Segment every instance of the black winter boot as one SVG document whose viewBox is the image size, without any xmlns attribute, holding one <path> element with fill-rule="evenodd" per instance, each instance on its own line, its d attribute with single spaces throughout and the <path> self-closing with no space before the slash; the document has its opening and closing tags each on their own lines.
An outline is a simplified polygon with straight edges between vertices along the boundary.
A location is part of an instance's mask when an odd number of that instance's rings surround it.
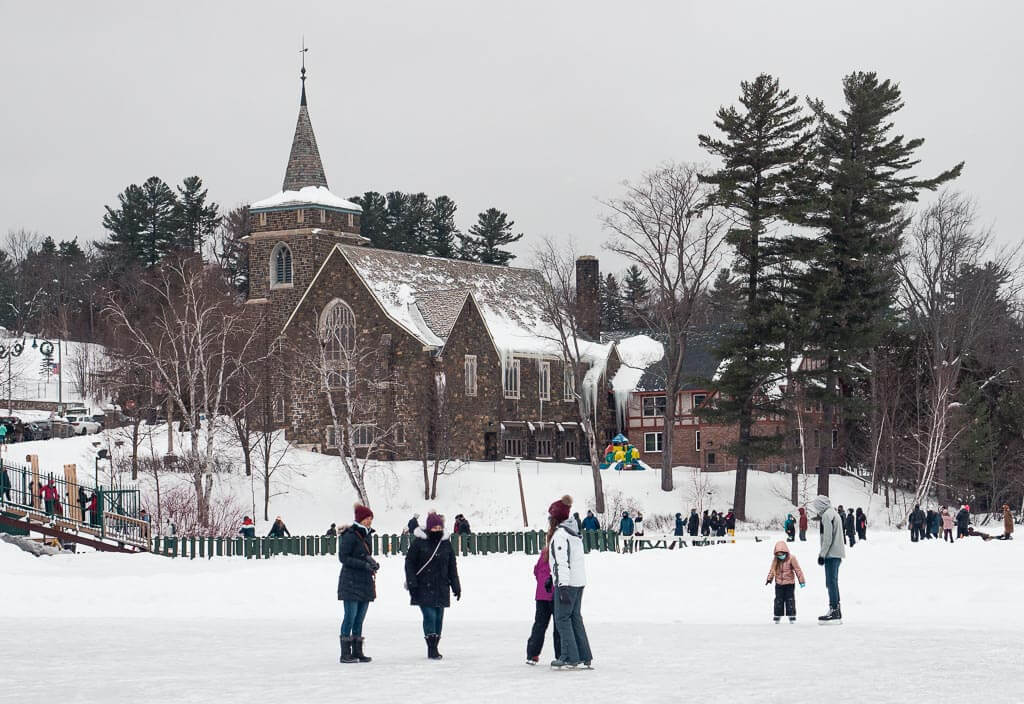
<svg viewBox="0 0 1024 704">
<path fill-rule="evenodd" d="M 372 658 L 364 655 L 363 651 L 364 637 L 354 637 L 352 645 L 352 657 L 360 663 L 367 663 L 372 661 Z"/>
<path fill-rule="evenodd" d="M 340 636 L 341 653 L 339 663 L 354 663 L 359 661 L 353 656 L 353 639 L 349 637 Z"/>
<path fill-rule="evenodd" d="M 440 636 L 435 634 L 425 636 L 428 652 L 428 658 L 434 660 L 439 660 L 443 658 L 442 654 L 439 654 L 438 647 Z"/>
</svg>

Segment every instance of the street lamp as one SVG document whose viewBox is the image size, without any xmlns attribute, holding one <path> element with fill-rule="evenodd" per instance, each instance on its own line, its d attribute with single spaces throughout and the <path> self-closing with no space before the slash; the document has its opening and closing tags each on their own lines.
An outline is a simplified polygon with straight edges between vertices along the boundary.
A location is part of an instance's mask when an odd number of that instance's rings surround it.
<svg viewBox="0 0 1024 704">
<path fill-rule="evenodd" d="M 12 402 L 13 393 L 12 359 L 20 356 L 24 350 L 24 339 L 20 342 L 16 341 L 11 345 L 0 345 L 0 360 L 6 359 L 7 365 L 8 387 L 8 415 L 13 414 L 13 400 Z"/>
<path fill-rule="evenodd" d="M 98 478 L 98 467 L 100 459 L 104 459 L 108 460 L 111 459 L 109 453 L 107 449 L 101 449 L 97 453 L 95 459 L 94 489 L 98 489 L 99 485 Z"/>
</svg>

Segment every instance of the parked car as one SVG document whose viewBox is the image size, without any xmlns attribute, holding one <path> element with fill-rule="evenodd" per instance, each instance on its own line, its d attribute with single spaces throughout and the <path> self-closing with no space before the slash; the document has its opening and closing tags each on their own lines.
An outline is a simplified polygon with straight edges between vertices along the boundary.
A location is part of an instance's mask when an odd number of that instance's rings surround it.
<svg viewBox="0 0 1024 704">
<path fill-rule="evenodd" d="M 64 418 L 72 426 L 75 435 L 83 435 L 99 433 L 102 429 L 101 424 L 93 420 L 88 416 L 69 415 Z"/>
<path fill-rule="evenodd" d="M 23 429 L 23 437 L 25 441 L 48 440 L 53 437 L 53 423 L 47 419 L 26 424 Z"/>
<path fill-rule="evenodd" d="M 105 414 L 101 413 L 99 414 L 94 414 L 90 417 L 93 421 L 99 423 L 101 428 L 106 428 L 106 418 Z"/>
</svg>

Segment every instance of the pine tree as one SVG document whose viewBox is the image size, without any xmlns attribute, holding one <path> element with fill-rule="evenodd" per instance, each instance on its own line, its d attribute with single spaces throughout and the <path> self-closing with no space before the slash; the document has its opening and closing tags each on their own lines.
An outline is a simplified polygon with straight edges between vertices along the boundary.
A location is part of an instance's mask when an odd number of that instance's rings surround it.
<svg viewBox="0 0 1024 704">
<path fill-rule="evenodd" d="M 173 247 L 189 252 L 201 252 L 205 243 L 212 238 L 220 224 L 219 206 L 215 203 L 207 203 L 207 190 L 203 186 L 201 178 L 197 176 L 191 176 L 184 179 L 182 185 L 177 188 L 178 194 L 175 216 L 179 228 Z"/>
<path fill-rule="evenodd" d="M 756 417 L 782 414 L 781 399 L 766 392 L 767 387 L 785 376 L 788 362 L 784 342 L 786 323 L 771 277 L 776 264 L 788 254 L 771 231 L 776 223 L 790 214 L 794 207 L 793 187 L 805 166 L 812 118 L 803 113 L 797 97 L 780 88 L 778 80 L 764 73 L 750 82 L 741 82 L 740 108 L 732 106 L 719 108 L 714 124 L 723 137 L 698 136 L 701 147 L 722 160 L 722 168 L 700 180 L 716 187 L 709 201 L 729 213 L 732 224 L 726 236 L 735 253 L 734 268 L 742 288 L 742 300 L 736 312 L 736 325 L 731 325 L 718 351 L 727 362 L 716 382 L 718 403 L 703 415 L 720 423 L 736 423 L 739 437 L 727 449 L 738 458 L 733 508 L 738 518 L 745 518 L 747 470 L 751 460 L 771 455 L 779 450 L 780 437 L 752 433 Z"/>
<path fill-rule="evenodd" d="M 894 134 L 894 115 L 904 106 L 898 85 L 888 80 L 880 81 L 874 72 L 855 72 L 843 78 L 844 109 L 837 114 L 830 113 L 819 99 L 810 101 L 817 127 L 812 166 L 799 192 L 804 198 L 795 220 L 821 234 L 818 238 L 795 241 L 806 268 L 799 287 L 798 321 L 806 330 L 824 364 L 810 373 L 805 388 L 813 389 L 824 406 L 824 427 L 833 428 L 841 418 L 844 428 L 852 426 L 859 405 L 843 391 L 859 384 L 855 364 L 866 356 L 887 329 L 892 316 L 893 283 L 895 279 L 892 262 L 908 220 L 901 209 L 917 200 L 920 190 L 932 190 L 960 175 L 962 163 L 932 178 L 922 179 L 908 174 L 918 163 L 914 154 L 925 140 Z M 824 442 L 819 461 L 818 492 L 828 494 L 830 468 L 836 463 L 831 443 Z"/>
<path fill-rule="evenodd" d="M 650 293 L 650 287 L 638 265 L 634 264 L 627 269 L 624 279 L 624 292 L 623 296 L 625 324 L 628 328 L 637 329 L 645 327 L 645 311 L 649 303 Z"/>
<path fill-rule="evenodd" d="M 361 206 L 362 210 L 360 217 L 360 234 L 370 240 L 370 245 L 376 248 L 387 249 L 390 241 L 388 226 L 388 215 L 387 200 L 385 196 L 375 191 L 367 191 L 361 196 L 354 196 L 349 200 Z"/>
<path fill-rule="evenodd" d="M 108 242 L 100 244 L 101 250 L 119 257 L 121 266 L 126 267 L 133 263 L 138 263 L 147 268 L 155 266 L 174 246 L 178 231 L 178 201 L 172 189 L 155 175 L 146 180 L 142 186 L 129 185 L 119 197 L 120 207 L 116 210 L 106 206 L 107 212 L 103 220 L 104 227 L 111 233 Z"/>
<path fill-rule="evenodd" d="M 601 328 L 608 331 L 620 330 L 625 327 L 625 321 L 622 298 L 618 282 L 613 274 L 609 273 L 601 282 L 600 296 Z"/>
<path fill-rule="evenodd" d="M 476 260 L 486 264 L 508 265 L 515 256 L 501 247 L 514 243 L 522 239 L 523 235 L 513 233 L 514 221 L 509 220 L 507 214 L 494 208 L 490 208 L 478 215 L 478 221 L 469 230 L 469 235 L 471 239 Z"/>
<path fill-rule="evenodd" d="M 744 294 L 742 284 L 732 273 L 728 267 L 722 267 L 707 294 L 704 315 L 704 323 L 709 328 L 720 329 L 737 323 L 743 306 Z"/>
<path fill-rule="evenodd" d="M 457 207 L 454 201 L 445 195 L 441 195 L 432 201 L 430 210 L 427 237 L 427 252 L 433 255 L 446 258 L 453 258 L 457 255 L 456 244 L 456 239 L 459 233 L 454 218 Z"/>
<path fill-rule="evenodd" d="M 214 255 L 226 273 L 228 281 L 238 292 L 247 293 L 249 285 L 249 270 L 248 247 L 243 238 L 249 234 L 250 227 L 249 210 L 248 206 L 242 206 L 230 211 L 221 219 L 217 241 L 217 245 L 214 249 Z"/>
</svg>

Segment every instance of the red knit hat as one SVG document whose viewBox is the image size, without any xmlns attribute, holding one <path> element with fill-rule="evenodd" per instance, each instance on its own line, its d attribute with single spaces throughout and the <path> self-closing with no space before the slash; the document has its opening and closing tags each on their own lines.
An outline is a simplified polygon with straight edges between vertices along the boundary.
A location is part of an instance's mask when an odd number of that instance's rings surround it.
<svg viewBox="0 0 1024 704">
<path fill-rule="evenodd" d="M 371 509 L 360 504 L 355 504 L 355 519 L 357 523 L 360 523 L 367 518 L 372 518 L 374 514 Z"/>
<path fill-rule="evenodd" d="M 556 519 L 560 522 L 568 520 L 573 502 L 572 496 L 566 495 L 551 504 L 549 508 L 549 516 Z"/>
</svg>

